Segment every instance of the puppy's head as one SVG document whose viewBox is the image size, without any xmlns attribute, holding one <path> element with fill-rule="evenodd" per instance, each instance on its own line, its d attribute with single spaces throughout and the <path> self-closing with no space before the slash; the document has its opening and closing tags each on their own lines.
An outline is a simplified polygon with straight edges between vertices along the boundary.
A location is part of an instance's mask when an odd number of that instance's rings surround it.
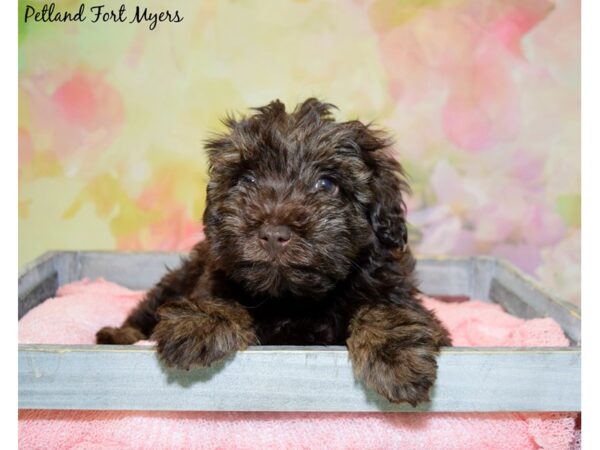
<svg viewBox="0 0 600 450">
<path fill-rule="evenodd" d="M 396 160 L 381 151 L 390 145 L 385 135 L 357 121 L 339 123 L 333 120 L 329 111 L 335 106 L 308 99 L 289 114 L 278 100 L 255 110 L 254 114 L 238 120 L 230 117 L 224 121 L 229 131 L 208 141 L 207 146 L 210 163 L 210 179 L 207 190 L 207 204 L 204 217 L 205 230 L 215 264 L 252 293 L 276 297 L 285 294 L 318 298 L 348 276 L 352 270 L 360 270 L 356 263 L 357 258 L 372 246 L 384 249 L 402 249 L 406 243 L 405 210 L 400 192 L 408 187 L 401 177 L 402 169 Z"/>
</svg>

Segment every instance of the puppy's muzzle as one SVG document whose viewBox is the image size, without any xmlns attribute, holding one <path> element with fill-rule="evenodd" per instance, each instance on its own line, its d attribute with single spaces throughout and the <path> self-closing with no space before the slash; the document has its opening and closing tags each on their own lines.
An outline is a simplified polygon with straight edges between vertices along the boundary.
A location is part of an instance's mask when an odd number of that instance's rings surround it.
<svg viewBox="0 0 600 450">
<path fill-rule="evenodd" d="M 277 225 L 263 224 L 259 230 L 258 237 L 262 245 L 268 250 L 273 253 L 279 252 L 288 244 L 291 238 L 292 232 L 290 227 L 283 225 Z"/>
</svg>

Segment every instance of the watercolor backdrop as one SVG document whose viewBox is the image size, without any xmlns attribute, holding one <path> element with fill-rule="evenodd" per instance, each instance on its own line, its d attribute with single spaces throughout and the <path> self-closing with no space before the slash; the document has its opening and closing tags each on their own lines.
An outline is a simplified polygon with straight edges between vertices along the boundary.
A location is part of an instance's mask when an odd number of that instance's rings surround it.
<svg viewBox="0 0 600 450">
<path fill-rule="evenodd" d="M 484 254 L 506 258 L 540 280 L 551 291 L 578 304 L 580 288 L 580 5 L 578 1 L 515 0 L 293 1 L 147 1 L 142 4 L 154 10 L 178 9 L 185 19 L 180 23 L 161 23 L 151 32 L 145 24 L 77 23 L 23 23 L 25 4 L 42 5 L 35 2 L 19 3 L 19 265 L 50 249 L 188 250 L 200 234 L 206 179 L 206 160 L 201 140 L 221 128 L 218 117 L 279 98 L 289 105 L 315 95 L 340 106 L 339 118 L 373 120 L 393 131 L 399 156 L 409 173 L 414 192 L 408 203 L 412 246 L 421 254 L 473 255 Z M 56 1 L 56 9 L 76 11 L 80 2 Z M 137 3 L 124 2 L 132 10 Z"/>
</svg>

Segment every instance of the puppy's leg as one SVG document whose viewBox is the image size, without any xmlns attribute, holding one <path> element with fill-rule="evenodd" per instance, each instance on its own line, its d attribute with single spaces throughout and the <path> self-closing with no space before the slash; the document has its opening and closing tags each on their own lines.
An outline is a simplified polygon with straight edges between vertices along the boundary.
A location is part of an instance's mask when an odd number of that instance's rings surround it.
<svg viewBox="0 0 600 450">
<path fill-rule="evenodd" d="M 206 249 L 203 242 L 195 247 L 190 256 L 181 267 L 166 274 L 155 287 L 148 291 L 144 299 L 130 314 L 123 324 L 119 327 L 105 327 L 96 332 L 96 340 L 98 344 L 132 344 L 139 340 L 146 339 L 150 336 L 157 322 L 156 311 L 161 305 L 170 300 L 190 294 L 204 270 Z"/>
<path fill-rule="evenodd" d="M 252 324 L 252 318 L 246 309 L 237 302 L 203 298 L 192 296 L 191 299 L 184 299 L 166 304 L 158 309 L 159 320 L 152 336 L 157 342 L 157 352 L 167 366 L 188 369 L 193 366 L 209 366 L 214 362 L 220 360 L 237 351 L 245 348 L 256 340 Z"/>
<path fill-rule="evenodd" d="M 367 386 L 394 403 L 407 402 L 414 406 L 418 403 L 429 400 L 429 390 L 436 378 L 437 367 L 436 358 L 441 346 L 452 345 L 447 332 L 433 314 L 418 304 L 412 304 L 408 307 L 391 304 L 367 305 L 359 309 L 353 317 L 349 326 L 350 335 L 347 343 L 355 374 Z"/>
</svg>

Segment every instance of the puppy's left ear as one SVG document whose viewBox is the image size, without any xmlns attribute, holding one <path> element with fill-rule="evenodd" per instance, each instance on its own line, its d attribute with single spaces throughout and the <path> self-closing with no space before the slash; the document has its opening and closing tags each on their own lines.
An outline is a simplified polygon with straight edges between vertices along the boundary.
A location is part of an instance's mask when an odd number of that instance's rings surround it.
<svg viewBox="0 0 600 450">
<path fill-rule="evenodd" d="M 375 198 L 370 214 L 370 220 L 374 231 L 381 244 L 389 248 L 400 248 L 404 251 L 408 243 L 406 220 L 406 208 L 402 196 L 402 192 L 408 192 L 408 185 L 403 178 L 404 174 L 400 164 L 390 156 L 378 152 L 373 155 L 376 167 L 373 173 L 372 188 Z"/>
<path fill-rule="evenodd" d="M 411 192 L 405 178 L 405 174 L 400 163 L 385 151 L 392 144 L 392 140 L 384 132 L 358 122 L 351 122 L 354 130 L 354 141 L 360 148 L 365 162 L 372 171 L 371 189 L 374 197 L 369 213 L 369 217 L 374 233 L 381 244 L 388 248 L 399 248 L 405 250 L 408 243 L 406 220 L 406 207 L 402 195 Z"/>
</svg>

